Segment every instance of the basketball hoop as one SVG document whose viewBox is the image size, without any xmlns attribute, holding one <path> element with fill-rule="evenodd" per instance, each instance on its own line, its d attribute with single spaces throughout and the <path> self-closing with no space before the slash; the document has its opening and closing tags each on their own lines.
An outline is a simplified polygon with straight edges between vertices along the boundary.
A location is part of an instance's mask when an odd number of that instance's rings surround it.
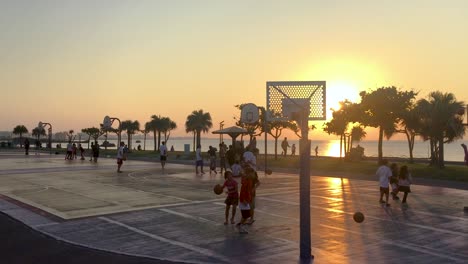
<svg viewBox="0 0 468 264">
<path fill-rule="evenodd" d="M 103 127 L 104 129 L 108 129 L 111 128 L 112 124 L 111 118 L 109 116 L 105 116 L 103 122 Z"/>
<path fill-rule="evenodd" d="M 258 107 L 254 104 L 253 103 L 250 103 L 243 105 L 241 111 L 241 122 L 244 123 L 249 124 L 253 124 L 259 121 L 259 111 Z"/>
</svg>

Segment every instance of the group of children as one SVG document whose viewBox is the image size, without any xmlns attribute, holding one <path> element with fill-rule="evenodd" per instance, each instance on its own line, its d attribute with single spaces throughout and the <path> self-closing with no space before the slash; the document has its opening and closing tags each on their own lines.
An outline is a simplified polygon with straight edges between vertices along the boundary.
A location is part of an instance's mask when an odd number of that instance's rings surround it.
<svg viewBox="0 0 468 264">
<path fill-rule="evenodd" d="M 406 204 L 406 200 L 408 195 L 411 191 L 410 186 L 412 182 L 411 174 L 410 174 L 407 166 L 405 165 L 398 169 L 398 165 L 394 162 L 389 168 L 388 164 L 388 160 L 383 159 L 380 166 L 377 171 L 375 175 L 379 178 L 380 192 L 380 197 L 379 202 L 384 204 L 387 206 L 391 206 L 388 202 L 389 196 L 391 193 L 393 200 L 399 200 L 398 193 L 403 191 L 404 195 L 402 201 L 403 204 Z M 392 188 L 392 191 L 390 193 L 390 189 L 389 184 Z M 385 201 L 382 199 L 385 194 Z"/>
<path fill-rule="evenodd" d="M 80 143 L 78 146 L 78 148 L 74 142 L 73 145 L 70 141 L 67 145 L 67 149 L 66 153 L 65 160 L 72 160 L 77 159 L 77 150 L 81 151 L 80 152 L 81 160 L 85 160 L 84 155 L 85 150 L 84 149 Z"/>
<path fill-rule="evenodd" d="M 233 178 L 233 174 L 229 169 L 224 173 L 225 181 L 222 187 L 227 189 L 227 196 L 225 200 L 226 207 L 225 210 L 225 220 L 224 224 L 227 225 L 229 218 L 229 213 L 232 206 L 232 211 L 230 221 L 231 224 L 235 224 L 235 218 L 237 207 L 238 205 L 242 216 L 240 222 L 236 226 L 238 227 L 241 234 L 246 234 L 249 232 L 245 229 L 245 225 L 251 225 L 255 221 L 254 216 L 256 189 L 260 184 L 256 171 L 251 166 L 245 166 L 241 178 L 241 188 L 239 194 L 238 187 L 238 182 Z"/>
</svg>

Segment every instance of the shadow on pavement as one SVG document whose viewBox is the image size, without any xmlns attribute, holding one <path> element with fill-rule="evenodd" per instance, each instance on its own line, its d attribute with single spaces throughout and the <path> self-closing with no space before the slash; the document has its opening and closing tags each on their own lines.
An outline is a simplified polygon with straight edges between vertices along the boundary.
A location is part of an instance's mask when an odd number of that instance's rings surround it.
<svg viewBox="0 0 468 264">
<path fill-rule="evenodd" d="M 101 263 L 124 264 L 131 264 L 135 263 L 144 264 L 173 264 L 174 262 L 118 254 L 92 249 L 63 242 L 47 236 L 35 230 L 3 213 L 0 212 L 0 263 L 5 263 L 14 264 L 19 263 L 24 264 L 41 263 L 56 264 Z"/>
</svg>

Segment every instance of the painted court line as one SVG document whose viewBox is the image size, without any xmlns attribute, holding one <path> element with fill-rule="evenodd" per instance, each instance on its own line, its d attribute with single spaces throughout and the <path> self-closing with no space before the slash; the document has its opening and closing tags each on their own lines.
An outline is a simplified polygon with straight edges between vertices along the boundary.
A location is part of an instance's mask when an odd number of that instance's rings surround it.
<svg viewBox="0 0 468 264">
<path fill-rule="evenodd" d="M 383 240 L 379 237 L 373 234 L 365 233 L 367 237 L 369 237 L 377 242 L 378 242 L 394 246 L 400 247 L 427 254 L 463 263 L 467 259 L 462 259 L 442 253 L 438 253 L 439 250 L 436 248 L 431 248 L 424 246 L 417 245 L 406 242 L 405 241 L 397 240 L 398 242 L 391 241 L 387 240 Z M 321 224 L 319 225 L 331 229 L 338 230 L 358 235 L 362 236 L 363 234 L 362 232 L 350 231 L 352 230 Z M 465 256 L 460 256 L 463 257 Z"/>
<path fill-rule="evenodd" d="M 178 212 L 168 209 L 158 209 L 167 213 L 183 217 L 184 218 L 191 219 L 199 222 L 208 223 L 211 225 L 215 225 L 219 226 L 220 224 L 214 221 L 204 218 L 191 215 L 184 213 Z"/>
<path fill-rule="evenodd" d="M 462 233 L 458 231 L 454 231 L 440 228 L 437 228 L 425 225 L 416 224 L 400 222 L 401 221 L 396 221 L 400 224 L 401 224 L 413 227 L 439 232 L 451 234 L 459 236 L 463 236 L 467 237 L 468 235 L 467 233 Z M 324 210 L 332 212 L 345 214 L 352 215 L 355 213 L 353 212 L 346 212 L 342 210 L 326 208 L 318 206 L 310 206 L 311 208 Z M 280 200 L 263 197 L 259 197 L 259 199 L 282 203 L 290 205 L 299 206 L 299 203 Z M 366 215 L 366 218 L 371 219 L 383 221 L 385 221 L 396 222 L 392 219 L 386 219 L 369 215 Z"/>
<path fill-rule="evenodd" d="M 158 235 L 152 234 L 131 226 L 125 224 L 111 219 L 106 217 L 98 217 L 105 221 L 125 228 L 138 234 L 152 238 L 161 242 L 180 247 L 184 248 L 189 250 L 206 256 L 211 257 L 230 264 L 231 260 L 225 256 L 217 253 L 217 252 L 186 243 L 172 240 L 163 237 Z"/>
</svg>

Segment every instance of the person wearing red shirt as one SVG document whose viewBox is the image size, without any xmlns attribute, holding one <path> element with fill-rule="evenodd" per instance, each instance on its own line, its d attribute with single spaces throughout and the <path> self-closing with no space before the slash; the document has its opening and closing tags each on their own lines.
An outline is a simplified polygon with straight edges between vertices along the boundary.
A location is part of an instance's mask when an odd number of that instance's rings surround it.
<svg viewBox="0 0 468 264">
<path fill-rule="evenodd" d="M 233 178 L 232 172 L 230 171 L 225 171 L 224 175 L 226 180 L 225 181 L 223 185 L 223 190 L 226 186 L 228 192 L 227 197 L 225 201 L 226 206 L 225 211 L 225 220 L 224 224 L 227 225 L 228 223 L 229 213 L 231 205 L 232 207 L 231 224 L 235 223 L 234 219 L 236 212 L 236 208 L 238 204 L 239 199 L 238 190 L 238 183 Z"/>
</svg>

